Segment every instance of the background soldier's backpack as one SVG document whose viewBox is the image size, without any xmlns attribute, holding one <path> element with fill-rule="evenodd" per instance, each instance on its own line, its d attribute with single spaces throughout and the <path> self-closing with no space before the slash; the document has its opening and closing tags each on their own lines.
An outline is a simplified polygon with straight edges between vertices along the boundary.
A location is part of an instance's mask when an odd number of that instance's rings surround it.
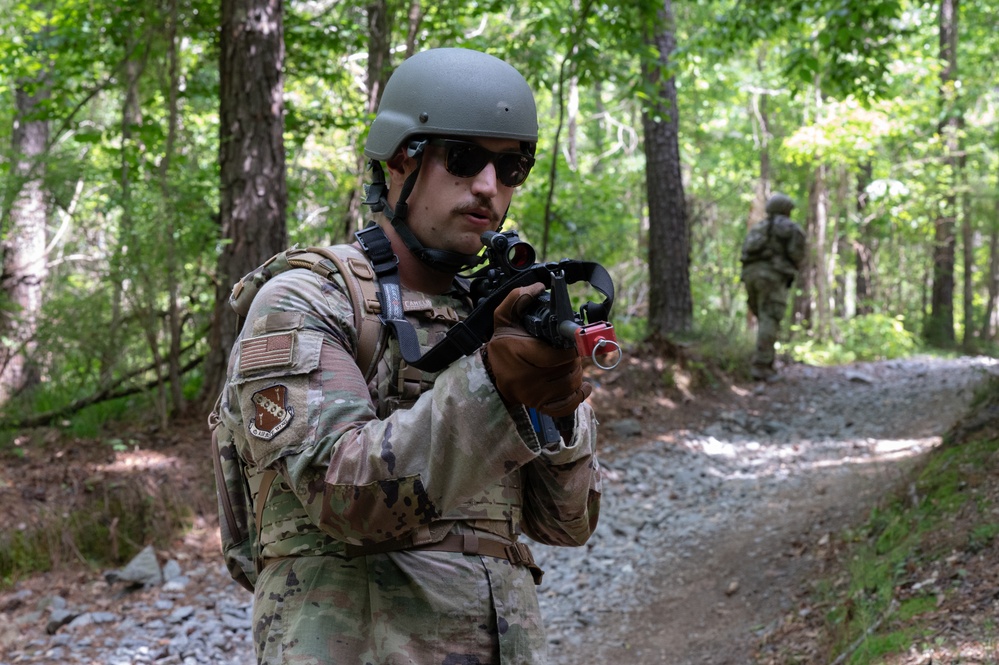
<svg viewBox="0 0 999 665">
<path fill-rule="evenodd" d="M 267 470 L 248 478 L 236 447 L 234 434 L 221 416 L 222 400 L 221 394 L 208 420 L 212 435 L 212 453 L 218 503 L 220 535 L 224 560 L 232 578 L 252 592 L 259 572 L 254 562 L 258 561 L 261 521 L 266 497 L 278 473 Z M 331 281 L 338 272 L 345 281 L 351 300 L 354 304 L 355 328 L 358 332 L 357 363 L 364 374 L 366 381 L 370 381 L 376 370 L 380 353 L 384 345 L 383 327 L 377 315 L 379 309 L 374 271 L 366 256 L 358 248 L 348 245 L 326 248 L 293 248 L 277 254 L 234 286 L 229 302 L 243 323 L 252 301 L 264 284 L 275 275 L 294 269 L 308 269 Z"/>
<path fill-rule="evenodd" d="M 741 262 L 744 264 L 770 259 L 772 255 L 772 250 L 769 242 L 773 223 L 772 219 L 768 217 L 751 227 L 743 244 L 741 256 Z"/>
</svg>

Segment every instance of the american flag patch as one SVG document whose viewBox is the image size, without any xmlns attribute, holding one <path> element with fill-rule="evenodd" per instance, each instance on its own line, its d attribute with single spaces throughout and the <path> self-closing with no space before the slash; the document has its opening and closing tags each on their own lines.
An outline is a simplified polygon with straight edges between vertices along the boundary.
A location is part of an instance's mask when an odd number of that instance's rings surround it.
<svg viewBox="0 0 999 665">
<path fill-rule="evenodd" d="M 241 373 L 260 369 L 290 365 L 293 360 L 295 332 L 286 332 L 275 334 L 241 340 L 239 368 Z"/>
</svg>

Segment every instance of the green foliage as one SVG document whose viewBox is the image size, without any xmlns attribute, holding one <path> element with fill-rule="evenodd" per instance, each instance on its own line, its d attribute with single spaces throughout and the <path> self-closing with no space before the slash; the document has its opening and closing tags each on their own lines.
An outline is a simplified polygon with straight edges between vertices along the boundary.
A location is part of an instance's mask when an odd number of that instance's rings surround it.
<svg viewBox="0 0 999 665">
<path fill-rule="evenodd" d="M 864 361 L 892 359 L 910 355 L 918 349 L 918 341 L 915 335 L 904 328 L 904 316 L 891 317 L 880 314 L 871 314 L 850 319 L 845 322 L 841 331 L 843 340 L 842 345 L 848 352 L 853 352 L 858 360 Z"/>
<path fill-rule="evenodd" d="M 909 356 L 920 350 L 920 344 L 915 334 L 905 328 L 903 316 L 891 317 L 879 314 L 871 314 L 836 322 L 839 329 L 839 342 L 811 338 L 797 339 L 804 330 L 799 326 L 790 327 L 796 339 L 789 346 L 789 352 L 795 360 L 809 364 L 823 365 L 844 364 L 859 361 L 885 360 Z"/>
<path fill-rule="evenodd" d="M 793 193 L 803 222 L 819 166 L 824 169 L 829 204 L 824 252 L 830 275 L 826 293 L 834 311 L 828 327 L 812 321 L 786 332 L 780 351 L 804 362 L 827 363 L 899 357 L 919 348 L 912 333 L 923 329 L 940 201 L 959 185 L 975 239 L 988 239 L 995 208 L 995 121 L 999 100 L 990 71 L 997 41 L 986 2 L 961 3 L 961 68 L 964 163 L 960 184 L 941 158 L 937 6 L 899 1 L 715 2 L 674 3 L 678 46 L 670 64 L 678 89 L 681 153 L 690 232 L 690 277 L 696 333 L 706 352 L 734 371 L 749 345 L 737 258 L 765 163 L 768 188 Z M 73 0 L 44 7 L 22 0 L 0 0 L 0 86 L 0 145 L 11 146 L 17 87 L 50 89 L 36 119 L 48 121 L 51 143 L 40 165 L 51 210 L 49 270 L 37 337 L 44 385 L 8 410 L 23 413 L 58 408 L 110 385 L 148 391 L 147 412 L 163 409 L 157 387 L 165 368 L 152 362 L 170 355 L 170 301 L 180 306 L 183 364 L 205 354 L 216 289 L 218 243 L 218 3 L 179 1 L 177 133 L 170 148 L 168 29 L 164 5 Z M 645 42 L 660 20 L 661 2 L 607 3 L 530 0 L 518 3 L 445 1 L 423 5 L 414 46 L 468 46 L 506 58 L 523 71 L 536 91 L 541 127 L 537 168 L 515 197 L 508 221 L 550 258 L 577 257 L 600 262 L 611 271 L 618 289 L 613 318 L 623 342 L 637 342 L 644 336 L 649 297 L 647 212 L 641 111 L 655 99 L 642 75 L 642 60 L 658 56 Z M 355 2 L 293 2 L 284 4 L 286 137 L 289 240 L 302 245 L 343 241 L 361 221 L 355 199 L 366 176 L 359 158 L 370 117 L 366 107 L 367 5 Z M 870 249 L 875 273 L 867 316 L 852 318 L 845 311 L 853 268 L 850 248 L 859 243 Z M 987 301 L 988 243 L 974 240 L 972 322 L 977 329 Z M 8 230 L 10 205 L 21 185 L 7 147 L 0 154 L 0 229 Z M 392 67 L 401 61 L 409 33 L 408 4 L 392 4 Z M 123 123 L 125 101 L 133 93 L 139 109 L 134 122 Z M 860 210 L 857 173 L 870 167 Z M 197 380 L 183 379 L 188 400 Z M 105 418 L 129 410 L 109 405 Z"/>
<path fill-rule="evenodd" d="M 858 665 L 879 662 L 884 656 L 904 652 L 918 639 L 919 635 L 913 630 L 898 630 L 887 633 L 877 635 L 863 642 L 846 662 L 852 665 Z"/>
<path fill-rule="evenodd" d="M 133 423 L 140 419 L 142 414 L 148 414 L 153 412 L 154 408 L 149 399 L 141 396 L 135 396 L 103 401 L 98 404 L 82 409 L 75 413 L 66 421 L 65 430 L 68 434 L 80 437 L 95 437 L 105 431 L 109 422 L 124 424 Z"/>
<path fill-rule="evenodd" d="M 749 360 L 755 347 L 755 336 L 743 326 L 733 326 L 733 320 L 719 317 L 700 321 L 692 336 L 699 355 L 707 360 L 710 365 L 733 377 L 744 379 L 748 379 Z"/>
<path fill-rule="evenodd" d="M 884 0 L 862 3 L 828 0 L 810 3 L 783 3 L 772 0 L 763 0 L 752 3 L 737 3 L 727 6 L 718 17 L 718 30 L 702 39 L 725 51 L 748 46 L 768 40 L 787 42 L 790 46 L 782 73 L 793 84 L 805 88 L 821 77 L 830 92 L 841 96 L 853 93 L 864 98 L 873 98 L 884 94 L 892 79 L 888 66 L 894 54 L 890 46 L 909 32 L 906 23 L 900 21 L 905 3 L 900 0 Z"/>
<path fill-rule="evenodd" d="M 999 440 L 986 440 L 934 451 L 915 476 L 911 487 L 900 488 L 895 497 L 873 510 L 861 533 L 854 537 L 844 534 L 844 540 L 853 542 L 846 556 L 848 587 L 839 593 L 831 584 L 820 585 L 831 607 L 826 616 L 828 632 L 835 638 L 834 652 L 840 653 L 866 635 L 848 662 L 862 664 L 881 662 L 884 656 L 903 653 L 923 635 L 918 628 L 895 629 L 894 625 L 936 610 L 938 601 L 933 590 L 903 598 L 900 603 L 896 589 L 905 582 L 910 570 L 953 554 L 951 543 L 959 540 L 956 528 L 965 529 L 965 549 L 971 554 L 991 545 L 999 531 L 999 525 L 990 519 L 995 506 L 981 502 L 974 491 L 976 475 L 995 473 Z M 957 522 L 954 517 L 959 514 L 977 516 Z M 873 629 L 883 619 L 890 616 L 893 620 Z M 929 546 L 933 542 L 946 543 L 942 548 Z M 918 505 L 913 505 L 911 495 L 920 497 Z M 934 534 L 947 534 L 946 538 L 935 538 Z"/>
<path fill-rule="evenodd" d="M 999 523 L 987 523 L 976 526 L 969 534 L 967 548 L 970 553 L 977 553 L 993 545 L 999 532 Z"/>
</svg>

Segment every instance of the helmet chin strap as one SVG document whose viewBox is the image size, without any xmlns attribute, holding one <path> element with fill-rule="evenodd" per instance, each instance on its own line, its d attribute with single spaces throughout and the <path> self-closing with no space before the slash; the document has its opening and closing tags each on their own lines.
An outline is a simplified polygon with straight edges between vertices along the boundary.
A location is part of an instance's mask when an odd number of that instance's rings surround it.
<svg viewBox="0 0 999 665">
<path fill-rule="evenodd" d="M 394 209 L 387 201 L 388 188 L 381 165 L 377 160 L 371 160 L 370 164 L 374 175 L 374 182 L 367 187 L 366 197 L 363 203 L 370 206 L 373 212 L 383 211 L 411 254 L 433 270 L 444 273 L 454 275 L 477 266 L 485 260 L 484 256 L 463 254 L 447 250 L 428 248 L 421 243 L 407 224 L 408 210 L 407 200 L 415 185 L 422 163 L 423 149 L 426 142 L 413 142 L 409 149 L 409 156 L 417 158 L 417 166 L 404 183 Z"/>
</svg>

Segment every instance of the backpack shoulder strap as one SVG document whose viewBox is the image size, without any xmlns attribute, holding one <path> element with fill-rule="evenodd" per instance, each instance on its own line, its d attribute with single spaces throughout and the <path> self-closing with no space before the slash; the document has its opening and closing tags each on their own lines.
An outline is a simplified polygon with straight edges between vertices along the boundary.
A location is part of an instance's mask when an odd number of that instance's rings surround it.
<svg viewBox="0 0 999 665">
<path fill-rule="evenodd" d="M 384 341 L 384 327 L 379 317 L 381 310 L 374 271 L 370 262 L 362 251 L 353 245 L 339 245 L 325 248 L 309 248 L 306 252 L 313 253 L 332 262 L 343 279 L 347 287 L 349 296 L 354 306 L 354 323 L 358 336 L 357 363 L 366 381 L 370 381 L 376 370 L 379 353 Z"/>
<path fill-rule="evenodd" d="M 254 511 L 256 535 L 254 543 L 255 550 L 254 555 L 254 564 L 258 577 L 262 571 L 264 559 L 263 560 L 261 543 L 262 533 L 262 523 L 263 515 L 270 489 L 278 474 L 276 470 L 268 469 L 261 474 L 261 480 L 259 490 L 255 502 Z"/>
<path fill-rule="evenodd" d="M 337 273 L 342 276 L 354 307 L 354 323 L 358 336 L 356 361 L 366 380 L 370 381 L 376 370 L 379 356 L 385 340 L 382 323 L 378 315 L 381 310 L 375 273 L 370 261 L 360 249 L 352 245 L 337 245 L 329 247 L 291 248 L 276 255 L 235 284 L 230 299 L 230 304 L 242 321 L 248 313 L 252 302 L 261 287 L 275 275 L 294 269 L 307 269 L 331 281 Z"/>
</svg>

